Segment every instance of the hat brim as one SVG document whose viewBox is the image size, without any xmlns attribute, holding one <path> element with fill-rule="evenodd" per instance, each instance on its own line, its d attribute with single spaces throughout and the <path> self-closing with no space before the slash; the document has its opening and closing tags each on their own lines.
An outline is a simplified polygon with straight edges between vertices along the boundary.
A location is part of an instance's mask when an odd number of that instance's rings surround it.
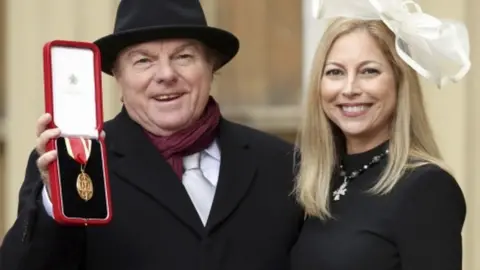
<svg viewBox="0 0 480 270">
<path fill-rule="evenodd" d="M 109 75 L 112 75 L 112 69 L 118 55 L 122 50 L 130 46 L 141 43 L 161 39 L 181 38 L 196 39 L 203 43 L 221 55 L 220 61 L 215 69 L 218 69 L 226 64 L 238 53 L 239 47 L 239 41 L 236 36 L 229 32 L 218 28 L 206 26 L 163 26 L 161 27 L 155 27 L 143 28 L 127 31 L 111 34 L 94 41 L 101 53 L 102 71 Z"/>
</svg>

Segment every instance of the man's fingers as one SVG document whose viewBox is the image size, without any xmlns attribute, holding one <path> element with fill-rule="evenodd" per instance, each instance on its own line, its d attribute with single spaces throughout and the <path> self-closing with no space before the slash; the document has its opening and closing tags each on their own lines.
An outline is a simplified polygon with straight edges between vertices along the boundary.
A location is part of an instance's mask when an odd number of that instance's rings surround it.
<svg viewBox="0 0 480 270">
<path fill-rule="evenodd" d="M 55 161 L 57 154 L 56 150 L 53 150 L 48 152 L 41 156 L 40 157 L 37 161 L 37 165 L 39 169 L 40 175 L 41 178 L 43 183 L 46 187 L 49 192 L 50 188 L 50 182 L 48 170 L 48 165 Z"/>
<path fill-rule="evenodd" d="M 38 137 L 46 130 L 48 125 L 51 121 L 51 117 L 52 118 L 50 114 L 46 113 L 47 114 L 43 114 L 37 121 L 36 130 L 36 136 Z"/>
<path fill-rule="evenodd" d="M 60 134 L 60 129 L 56 128 L 57 129 L 50 129 L 43 132 L 37 139 L 37 145 L 36 149 L 40 156 L 41 155 L 45 152 L 46 143 L 47 144 L 49 140 L 58 137 Z"/>
<path fill-rule="evenodd" d="M 56 150 L 52 150 L 40 156 L 37 160 L 37 166 L 41 174 L 42 178 L 43 178 L 46 176 L 48 176 L 48 168 L 49 164 L 56 160 L 57 156 L 57 152 Z"/>
</svg>

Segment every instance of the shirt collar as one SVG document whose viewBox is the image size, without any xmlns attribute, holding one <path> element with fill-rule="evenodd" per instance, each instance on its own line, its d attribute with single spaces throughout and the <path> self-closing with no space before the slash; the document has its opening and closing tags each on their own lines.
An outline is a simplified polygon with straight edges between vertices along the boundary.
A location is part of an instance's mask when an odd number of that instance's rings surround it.
<svg viewBox="0 0 480 270">
<path fill-rule="evenodd" d="M 213 141 L 211 145 L 207 148 L 204 151 L 210 156 L 218 161 L 220 161 L 220 150 L 216 141 Z"/>
</svg>

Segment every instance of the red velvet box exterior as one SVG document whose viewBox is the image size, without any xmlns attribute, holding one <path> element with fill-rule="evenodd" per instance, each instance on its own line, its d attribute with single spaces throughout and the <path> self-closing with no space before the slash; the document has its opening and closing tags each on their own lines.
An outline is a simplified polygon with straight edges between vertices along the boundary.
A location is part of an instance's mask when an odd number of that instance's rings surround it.
<svg viewBox="0 0 480 270">
<path fill-rule="evenodd" d="M 99 50 L 94 43 L 60 40 L 54 40 L 45 44 L 43 48 L 45 109 L 47 113 L 51 114 L 53 119 L 48 128 L 59 128 L 62 132 L 61 137 L 48 141 L 47 150 L 57 150 L 57 160 L 51 163 L 49 167 L 51 202 L 53 206 L 53 215 L 55 220 L 61 224 L 76 225 L 100 225 L 110 223 L 112 216 L 111 195 L 107 162 L 107 156 L 104 138 L 100 134 L 103 129 L 103 109 L 101 71 L 101 62 Z M 87 201 L 80 198 L 76 192 L 75 182 L 81 166 L 67 153 L 65 139 L 70 137 L 82 138 L 91 140 L 91 154 L 84 171 L 92 178 L 93 194 L 91 199 Z M 90 80 L 86 85 L 92 86 L 76 90 L 78 95 L 84 95 L 77 98 L 69 97 L 62 101 L 57 99 L 68 94 L 57 92 L 58 91 L 66 91 L 59 82 L 58 76 L 67 68 L 80 72 L 82 75 L 87 74 Z M 86 54 L 92 56 L 91 67 L 89 62 L 84 63 L 85 57 L 79 57 L 81 53 Z M 91 124 L 93 130 L 82 130 L 82 125 L 76 123 L 83 123 Z M 90 119 L 81 118 L 84 113 L 95 116 Z M 79 105 L 96 112 L 78 110 Z M 59 49 L 70 54 L 64 54 L 59 58 Z M 80 59 L 79 63 L 75 63 L 75 58 Z M 92 90 L 96 93 L 82 92 Z M 84 67 L 88 67 L 83 70 L 78 70 Z M 86 98 L 89 94 L 91 99 Z"/>
</svg>

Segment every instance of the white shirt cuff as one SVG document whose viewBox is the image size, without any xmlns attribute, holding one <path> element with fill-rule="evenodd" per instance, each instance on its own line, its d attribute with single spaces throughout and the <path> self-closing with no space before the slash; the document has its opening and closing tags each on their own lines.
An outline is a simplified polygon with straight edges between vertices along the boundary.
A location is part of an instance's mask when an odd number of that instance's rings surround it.
<svg viewBox="0 0 480 270">
<path fill-rule="evenodd" d="M 49 197 L 48 192 L 45 186 L 44 185 L 42 192 L 42 200 L 45 210 L 49 216 L 53 218 L 53 206 L 51 202 Z"/>
</svg>

